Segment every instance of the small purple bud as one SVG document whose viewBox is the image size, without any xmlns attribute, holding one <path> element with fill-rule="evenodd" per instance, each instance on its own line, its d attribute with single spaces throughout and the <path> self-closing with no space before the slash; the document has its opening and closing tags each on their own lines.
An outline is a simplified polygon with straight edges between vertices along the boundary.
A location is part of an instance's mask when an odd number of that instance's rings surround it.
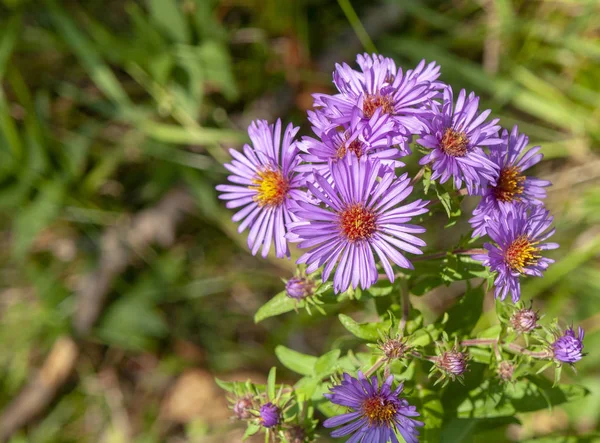
<svg viewBox="0 0 600 443">
<path fill-rule="evenodd" d="M 238 419 L 243 420 L 248 419 L 252 417 L 250 410 L 253 409 L 253 404 L 252 399 L 248 396 L 237 399 L 233 406 L 233 411 L 235 415 Z"/>
<path fill-rule="evenodd" d="M 516 367 L 510 362 L 505 360 L 500 362 L 497 368 L 497 374 L 500 379 L 505 382 L 511 382 L 513 378 L 513 374 Z"/>
<path fill-rule="evenodd" d="M 261 406 L 260 411 L 260 421 L 263 427 L 268 428 L 272 428 L 280 423 L 281 415 L 280 409 L 276 405 L 271 402 L 269 402 Z"/>
<path fill-rule="evenodd" d="M 435 360 L 435 365 L 453 379 L 462 375 L 463 375 L 467 368 L 469 357 L 467 353 L 461 352 L 457 348 L 445 352 Z"/>
<path fill-rule="evenodd" d="M 532 331 L 538 327 L 537 322 L 539 319 L 538 313 L 531 309 L 525 308 L 516 311 L 509 320 L 514 330 L 520 333 L 528 333 Z"/>
<path fill-rule="evenodd" d="M 583 346 L 584 331 L 580 326 L 578 329 L 578 337 L 576 337 L 573 327 L 569 327 L 564 333 L 564 335 L 557 337 L 552 345 L 554 359 L 563 363 L 569 363 L 571 364 L 581 360 L 584 355 L 582 352 Z"/>
<path fill-rule="evenodd" d="M 286 292 L 287 296 L 294 299 L 299 300 L 303 299 L 312 295 L 314 287 L 314 283 L 310 280 L 306 278 L 302 277 L 292 277 L 286 284 Z"/>
</svg>

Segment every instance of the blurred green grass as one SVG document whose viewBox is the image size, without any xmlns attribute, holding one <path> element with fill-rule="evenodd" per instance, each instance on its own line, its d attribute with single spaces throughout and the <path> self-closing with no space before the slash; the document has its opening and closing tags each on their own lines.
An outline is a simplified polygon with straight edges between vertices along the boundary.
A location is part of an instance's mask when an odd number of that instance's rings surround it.
<svg viewBox="0 0 600 443">
<path fill-rule="evenodd" d="M 170 190 L 179 186 L 189 189 L 196 202 L 196 212 L 186 218 L 172 244 L 134 252 L 135 258 L 115 281 L 98 324 L 82 340 L 82 353 L 72 378 L 49 409 L 11 441 L 195 441 L 210 435 L 222 442 L 232 426 L 208 419 L 200 413 L 192 420 L 165 419 L 165 396 L 177 377 L 196 366 L 214 373 L 261 372 L 275 362 L 274 345 L 294 343 L 297 348 L 316 352 L 326 349 L 339 331 L 322 318 L 301 315 L 254 326 L 251 319 L 257 307 L 282 288 L 279 278 L 291 275 L 292 262 L 264 261 L 250 256 L 223 206 L 217 202 L 213 185 L 224 181 L 228 147 L 238 148 L 246 139 L 245 122 L 257 116 L 257 103 L 270 94 L 287 117 L 309 129 L 301 117 L 311 92 L 329 89 L 331 65 L 319 72 L 319 56 L 357 29 L 383 8 L 397 8 L 398 22 L 370 36 L 379 51 L 410 67 L 423 57 L 441 63 L 444 82 L 478 92 L 507 128 L 516 123 L 543 149 L 546 159 L 534 172 L 555 182 L 547 203 L 556 216 L 557 237 L 561 245 L 545 278 L 528 282 L 523 291 L 547 314 L 586 325 L 589 354 L 569 380 L 582 382 L 595 394 L 600 392 L 599 376 L 600 314 L 599 146 L 600 142 L 600 7 L 596 1 L 537 2 L 456 0 L 451 2 L 389 1 L 374 3 L 301 0 L 187 0 L 109 1 L 3 0 L 0 4 L 0 146 L 1 269 L 0 320 L 0 407 L 6 407 L 40 366 L 57 337 L 73 334 L 71 325 L 83 276 L 98 267 L 103 233 L 157 203 Z M 521 429 L 509 429 L 510 439 L 596 430 L 600 419 L 600 397 L 591 394 L 586 400 L 544 416 L 524 417 Z M 112 370 L 117 376 L 108 395 L 98 390 Z M 441 245 L 443 239 L 432 237 L 428 243 Z M 353 3 L 356 17 L 347 11 Z"/>
</svg>

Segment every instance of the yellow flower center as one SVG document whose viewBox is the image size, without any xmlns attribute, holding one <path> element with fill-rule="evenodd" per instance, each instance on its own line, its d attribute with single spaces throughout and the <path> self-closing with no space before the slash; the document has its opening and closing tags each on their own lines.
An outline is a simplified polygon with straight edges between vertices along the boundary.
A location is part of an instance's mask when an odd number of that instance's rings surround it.
<svg viewBox="0 0 600 443">
<path fill-rule="evenodd" d="M 365 400 L 362 406 L 363 413 L 368 418 L 370 426 L 379 426 L 391 423 L 397 411 L 396 406 L 393 402 L 379 397 L 372 397 Z"/>
<path fill-rule="evenodd" d="M 504 257 L 507 264 L 514 270 L 523 273 L 525 268 L 530 265 L 535 264 L 540 257 L 542 256 L 538 255 L 539 249 L 535 246 L 538 242 L 531 242 L 526 235 L 521 235 L 511 243 L 505 252 Z"/>
<path fill-rule="evenodd" d="M 281 172 L 281 171 L 269 169 L 266 169 L 257 173 L 258 177 L 251 181 L 256 185 L 248 187 L 257 191 L 253 198 L 257 202 L 260 207 L 269 206 L 278 206 L 282 204 L 286 196 L 289 189 L 289 184 Z"/>
<path fill-rule="evenodd" d="M 469 141 L 468 138 L 464 132 L 459 132 L 451 128 L 447 128 L 444 134 L 440 143 L 440 149 L 447 155 L 454 157 L 462 157 L 466 155 L 468 151 L 468 145 Z"/>
<path fill-rule="evenodd" d="M 496 186 L 491 188 L 496 199 L 503 202 L 520 201 L 519 195 L 523 193 L 524 189 L 524 182 L 526 177 L 520 174 L 518 168 L 514 166 L 511 166 L 504 168 L 500 171 L 500 175 Z"/>
<path fill-rule="evenodd" d="M 357 240 L 362 240 L 370 238 L 376 229 L 376 214 L 366 209 L 360 204 L 355 204 L 346 208 L 340 215 L 340 223 L 343 233 L 347 239 L 353 242 Z"/>
<path fill-rule="evenodd" d="M 374 95 L 368 94 L 363 101 L 363 113 L 367 118 L 371 118 L 374 114 L 377 109 L 381 108 L 383 114 L 390 114 L 390 115 L 394 113 L 394 108 L 392 98 L 388 95 L 372 94 Z"/>
</svg>

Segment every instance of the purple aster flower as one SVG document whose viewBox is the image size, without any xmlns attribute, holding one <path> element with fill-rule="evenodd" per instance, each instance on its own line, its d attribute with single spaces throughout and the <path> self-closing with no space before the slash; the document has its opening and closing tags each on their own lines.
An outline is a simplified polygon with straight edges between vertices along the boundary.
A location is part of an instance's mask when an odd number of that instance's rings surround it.
<svg viewBox="0 0 600 443">
<path fill-rule="evenodd" d="M 340 127 L 332 127 L 320 133 L 320 139 L 305 137 L 298 144 L 300 150 L 304 152 L 299 155 L 307 163 L 299 166 L 297 171 L 310 172 L 316 169 L 321 175 L 328 176 L 329 172 L 328 164 L 330 160 L 335 162 L 352 155 L 359 159 L 363 156 L 367 156 L 381 159 L 383 165 L 389 165 L 393 168 L 403 166 L 397 159 L 409 152 L 406 138 L 394 136 L 394 124 L 389 115 L 384 114 L 378 109 L 369 120 L 365 121 L 353 119 L 349 129 L 344 130 Z M 400 149 L 393 145 L 401 143 Z"/>
<path fill-rule="evenodd" d="M 502 141 L 498 136 L 498 118 L 489 122 L 484 122 L 491 111 L 487 110 L 478 114 L 479 98 L 472 92 L 467 98 L 465 90 L 461 90 L 455 104 L 452 88 L 448 86 L 444 89 L 442 106 L 435 102 L 431 102 L 432 117 L 423 120 L 427 127 L 417 143 L 432 151 L 420 160 L 420 165 L 432 164 L 432 174 L 431 179 L 444 183 L 453 176 L 455 186 L 458 190 L 464 181 L 470 194 L 474 193 L 481 184 L 489 182 L 495 186 L 498 173 L 498 166 L 488 158 L 481 147 L 499 145 Z"/>
<path fill-rule="evenodd" d="M 404 388 L 402 383 L 393 392 L 391 387 L 394 379 L 393 375 L 389 376 L 380 387 L 376 375 L 369 380 L 359 370 L 357 379 L 345 373 L 340 384 L 332 387 L 329 394 L 323 394 L 333 403 L 347 408 L 351 411 L 326 420 L 323 425 L 328 428 L 343 426 L 331 433 L 332 437 L 336 438 L 354 434 L 347 443 L 372 443 L 388 442 L 399 443 L 397 432 L 401 435 L 407 443 L 417 443 L 419 433 L 416 428 L 425 425 L 412 417 L 416 417 L 420 415 L 414 406 L 409 405 L 407 399 L 398 397 Z"/>
<path fill-rule="evenodd" d="M 481 188 L 482 199 L 474 211 L 473 216 L 469 221 L 474 229 L 473 237 L 485 235 L 486 231 L 486 217 L 496 218 L 500 213 L 500 207 L 514 206 L 522 203 L 526 204 L 541 205 L 541 200 L 547 196 L 544 188 L 550 185 L 550 181 L 525 176 L 523 172 L 542 160 L 543 156 L 539 151 L 542 147 L 536 146 L 530 149 L 526 149 L 528 142 L 528 137 L 518 132 L 516 124 L 509 135 L 508 130 L 503 130 L 502 137 L 502 144 L 490 148 L 490 160 L 498 166 L 497 173 L 494 180 L 496 184 Z"/>
<path fill-rule="evenodd" d="M 559 362 L 572 364 L 582 359 L 585 354 L 582 353 L 583 347 L 584 330 L 580 327 L 578 329 L 578 336 L 576 336 L 572 326 L 566 330 L 562 336 L 558 336 L 552 344 L 552 348 L 554 359 Z"/>
<path fill-rule="evenodd" d="M 411 132 L 417 132 L 423 125 L 413 116 L 429 113 L 423 106 L 428 100 L 436 96 L 441 84 L 434 81 L 439 77 L 439 67 L 434 62 L 427 65 L 422 61 L 416 68 L 405 72 L 397 68 L 392 59 L 377 55 L 362 54 L 356 58 L 361 70 L 360 72 L 353 69 L 347 64 L 337 65 L 333 75 L 333 81 L 340 93 L 335 95 L 315 94 L 315 106 L 321 108 L 331 121 L 347 127 L 355 109 L 358 108 L 363 118 L 370 119 L 379 108 L 382 113 L 393 116 L 397 131 L 405 135 Z"/>
<path fill-rule="evenodd" d="M 299 248 L 310 248 L 297 262 L 308 264 L 306 272 L 311 273 L 324 265 L 322 276 L 323 282 L 328 279 L 335 266 L 339 261 L 334 278 L 334 287 L 337 293 L 347 290 L 350 284 L 355 288 L 360 284 L 363 289 L 370 287 L 379 279 L 374 256 L 376 252 L 390 281 L 395 280 L 390 260 L 401 267 L 412 269 L 412 265 L 398 250 L 402 250 L 415 254 L 423 254 L 418 247 L 425 246 L 425 242 L 412 234 L 425 232 L 424 228 L 406 223 L 413 217 L 427 212 L 426 201 L 418 200 L 403 206 L 397 205 L 408 197 L 413 189 L 407 174 L 397 178 L 391 169 L 384 168 L 379 181 L 379 173 L 382 169 L 379 160 L 350 157 L 343 161 L 329 163 L 333 186 L 319 173 L 314 172 L 315 183 L 308 183 L 309 190 L 319 202 L 298 201 L 298 208 L 294 209 L 301 221 L 288 224 L 288 228 L 295 237 L 292 241 L 299 241 Z"/>
<path fill-rule="evenodd" d="M 520 205 L 503 211 L 499 217 L 487 219 L 487 232 L 495 244 L 487 243 L 483 244 L 488 253 L 472 256 L 498 273 L 495 283 L 495 296 L 503 301 L 509 292 L 512 294 L 512 301 L 517 302 L 520 298 L 520 277 L 524 275 L 541 277 L 543 272 L 554 260 L 546 258 L 540 255 L 543 250 L 556 249 L 559 245 L 555 243 L 543 243 L 554 234 L 555 229 L 549 229 L 553 219 L 542 206 L 531 206 L 527 208 Z"/>
<path fill-rule="evenodd" d="M 224 166 L 233 174 L 227 178 L 234 185 L 219 185 L 216 189 L 222 193 L 219 198 L 227 201 L 226 207 L 231 209 L 243 207 L 233 217 L 234 222 L 242 221 L 237 232 L 241 232 L 250 227 L 248 245 L 254 256 L 262 246 L 262 256 L 266 257 L 273 241 L 277 257 L 289 256 L 289 249 L 285 238 L 286 232 L 286 224 L 297 219 L 289 209 L 294 198 L 303 198 L 303 192 L 299 189 L 302 184 L 302 178 L 294 172 L 300 161 L 296 144 L 293 139 L 299 128 L 289 124 L 281 142 L 281 121 L 277 120 L 276 125 L 269 125 L 264 119 L 252 123 L 248 130 L 253 146 L 245 145 L 242 153 L 230 149 L 233 160 Z"/>
<path fill-rule="evenodd" d="M 271 402 L 268 402 L 260 407 L 260 422 L 263 427 L 267 428 L 271 428 L 278 425 L 281 420 L 281 410 L 276 405 Z"/>
</svg>

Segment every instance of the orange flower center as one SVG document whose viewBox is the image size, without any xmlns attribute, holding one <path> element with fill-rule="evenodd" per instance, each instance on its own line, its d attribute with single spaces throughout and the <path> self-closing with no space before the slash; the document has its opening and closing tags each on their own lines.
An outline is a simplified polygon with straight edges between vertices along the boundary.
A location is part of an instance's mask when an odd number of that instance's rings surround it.
<svg viewBox="0 0 600 443">
<path fill-rule="evenodd" d="M 503 202 L 520 201 L 519 195 L 523 193 L 524 189 L 524 182 L 526 177 L 520 174 L 518 168 L 514 166 L 510 166 L 502 169 L 496 186 L 491 188 L 496 199 Z"/>
<path fill-rule="evenodd" d="M 374 95 L 369 94 L 364 98 L 363 103 L 363 113 L 367 118 L 371 118 L 377 109 L 381 108 L 383 114 L 394 114 L 394 108 L 392 98 L 388 95 L 372 94 Z"/>
<path fill-rule="evenodd" d="M 396 406 L 393 402 L 377 397 L 372 397 L 365 400 L 362 406 L 363 413 L 368 418 L 370 426 L 379 425 L 379 426 L 391 423 L 397 411 Z"/>
<path fill-rule="evenodd" d="M 514 270 L 523 273 L 525 267 L 532 264 L 535 264 L 540 257 L 542 256 L 538 255 L 539 249 L 535 246 L 538 242 L 531 242 L 526 235 L 521 235 L 511 243 L 505 252 L 504 257 L 507 264 Z"/>
<path fill-rule="evenodd" d="M 359 160 L 363 154 L 363 148 L 364 144 L 356 138 L 348 145 L 344 143 L 337 149 L 336 156 L 337 159 L 341 159 L 345 157 L 348 151 L 354 153 Z"/>
<path fill-rule="evenodd" d="M 340 215 L 340 222 L 342 230 L 347 239 L 353 242 L 357 240 L 362 240 L 370 238 L 376 229 L 376 214 L 366 209 L 360 204 L 355 204 L 346 208 Z"/>
<path fill-rule="evenodd" d="M 444 134 L 440 143 L 440 149 L 447 155 L 454 157 L 462 157 L 466 155 L 468 151 L 468 145 L 469 141 L 468 138 L 464 132 L 459 132 L 451 128 L 447 128 Z"/>
<path fill-rule="evenodd" d="M 248 187 L 257 191 L 253 198 L 257 202 L 260 207 L 269 206 L 278 206 L 282 204 L 286 196 L 289 189 L 289 184 L 280 170 L 266 169 L 258 172 L 258 177 L 251 181 L 256 185 Z"/>
</svg>

